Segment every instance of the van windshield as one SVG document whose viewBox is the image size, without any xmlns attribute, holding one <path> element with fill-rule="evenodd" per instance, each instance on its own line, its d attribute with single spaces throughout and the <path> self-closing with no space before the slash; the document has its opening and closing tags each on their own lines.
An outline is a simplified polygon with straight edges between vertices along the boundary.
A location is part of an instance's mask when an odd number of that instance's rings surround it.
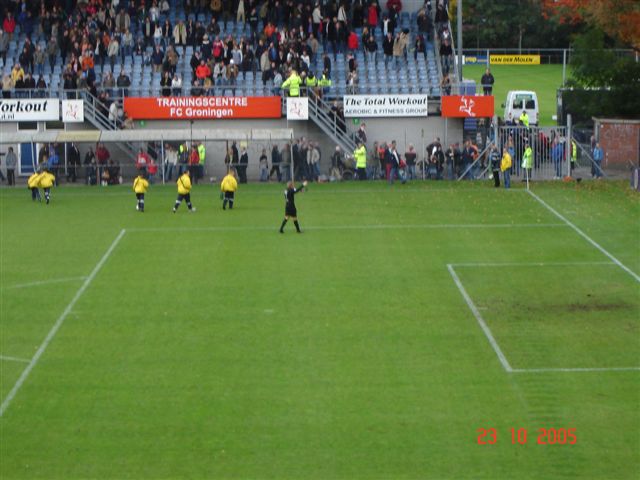
<svg viewBox="0 0 640 480">
<path fill-rule="evenodd" d="M 536 109 L 535 100 L 532 94 L 519 94 L 514 97 L 513 104 L 513 109 L 524 109 L 522 108 L 531 109 Z"/>
</svg>

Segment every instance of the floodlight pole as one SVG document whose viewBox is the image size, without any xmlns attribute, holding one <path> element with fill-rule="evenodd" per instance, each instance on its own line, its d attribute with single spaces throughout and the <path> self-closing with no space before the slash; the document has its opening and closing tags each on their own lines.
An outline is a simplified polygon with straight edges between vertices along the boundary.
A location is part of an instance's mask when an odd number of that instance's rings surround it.
<svg viewBox="0 0 640 480">
<path fill-rule="evenodd" d="M 458 68 L 459 76 L 458 81 L 461 85 L 463 79 L 462 62 L 462 52 L 463 48 L 462 33 L 462 6 L 463 0 L 458 0 L 457 5 L 457 33 L 458 55 Z"/>
</svg>

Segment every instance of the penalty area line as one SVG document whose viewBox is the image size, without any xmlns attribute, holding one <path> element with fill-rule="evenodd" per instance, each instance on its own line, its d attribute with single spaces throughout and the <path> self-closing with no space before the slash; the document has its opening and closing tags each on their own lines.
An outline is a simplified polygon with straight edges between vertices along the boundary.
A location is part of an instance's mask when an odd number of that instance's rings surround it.
<svg viewBox="0 0 640 480">
<path fill-rule="evenodd" d="M 500 348 L 491 331 L 483 319 L 478 309 L 467 292 L 454 269 L 453 265 L 447 263 L 447 268 L 461 294 L 477 321 L 497 356 L 505 371 L 509 373 L 513 372 L 513 369 L 510 365 L 506 357 Z"/>
<path fill-rule="evenodd" d="M 307 226 L 303 230 L 315 231 L 313 230 L 376 230 L 399 229 L 481 229 L 538 228 L 566 228 L 567 226 L 561 223 L 547 223 L 545 224 L 538 223 L 534 224 L 381 224 L 347 225 Z M 240 226 L 236 227 L 230 226 L 221 226 L 219 227 L 188 227 L 184 228 L 178 227 L 160 227 L 138 228 L 135 227 L 127 229 L 128 232 L 161 232 L 165 231 L 196 232 L 218 232 L 251 231 L 277 231 L 277 226 Z"/>
<path fill-rule="evenodd" d="M 493 262 L 475 263 L 455 263 L 449 264 L 455 267 L 534 267 L 557 266 L 578 266 L 585 265 L 583 266 L 602 265 L 617 266 L 614 262 L 602 261 L 578 261 L 574 262 L 525 262 L 521 263 L 515 262 L 499 262 L 491 263 Z"/>
<path fill-rule="evenodd" d="M 640 367 L 586 367 L 584 368 L 543 368 L 521 369 L 513 369 L 511 373 L 537 373 L 560 372 L 604 372 L 627 371 L 640 371 Z"/>
<path fill-rule="evenodd" d="M 72 299 L 61 314 L 28 364 L 0 406 L 0 417 L 2 417 L 10 405 L 12 401 L 45 351 L 68 316 L 73 308 L 111 255 L 127 231 L 122 229 L 92 271 L 87 277 Z"/>
<path fill-rule="evenodd" d="M 605 249 L 574 224 L 544 201 L 537 195 L 531 191 L 527 190 L 528 193 L 537 201 L 549 211 L 565 223 L 588 242 L 602 253 L 622 269 L 632 276 L 637 282 L 640 282 L 640 276 L 631 270 Z"/>
</svg>

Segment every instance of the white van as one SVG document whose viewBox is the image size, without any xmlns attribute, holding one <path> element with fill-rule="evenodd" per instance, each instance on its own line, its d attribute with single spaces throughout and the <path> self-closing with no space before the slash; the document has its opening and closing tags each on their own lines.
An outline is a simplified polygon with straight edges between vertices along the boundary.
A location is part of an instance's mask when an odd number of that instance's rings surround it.
<svg viewBox="0 0 640 480">
<path fill-rule="evenodd" d="M 517 122 L 524 109 L 527 112 L 530 125 L 538 125 L 539 109 L 539 105 L 537 95 L 535 91 L 509 91 L 507 95 L 506 103 L 501 106 L 505 108 L 504 113 L 504 117 L 505 121 L 510 118 Z"/>
</svg>

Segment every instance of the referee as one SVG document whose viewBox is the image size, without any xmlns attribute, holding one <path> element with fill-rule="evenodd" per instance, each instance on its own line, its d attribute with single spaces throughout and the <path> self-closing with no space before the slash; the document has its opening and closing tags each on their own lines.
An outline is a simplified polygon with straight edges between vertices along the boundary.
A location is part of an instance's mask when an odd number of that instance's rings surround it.
<svg viewBox="0 0 640 480">
<path fill-rule="evenodd" d="M 296 189 L 292 180 L 287 183 L 287 189 L 284 193 L 286 201 L 285 210 L 285 215 L 279 231 L 280 233 L 284 233 L 284 228 L 288 220 L 292 219 L 296 228 L 297 233 L 302 233 L 300 229 L 299 224 L 297 220 L 297 210 L 295 204 L 295 194 L 303 190 L 307 186 L 308 182 L 306 181 L 303 182 L 302 186 Z"/>
</svg>

